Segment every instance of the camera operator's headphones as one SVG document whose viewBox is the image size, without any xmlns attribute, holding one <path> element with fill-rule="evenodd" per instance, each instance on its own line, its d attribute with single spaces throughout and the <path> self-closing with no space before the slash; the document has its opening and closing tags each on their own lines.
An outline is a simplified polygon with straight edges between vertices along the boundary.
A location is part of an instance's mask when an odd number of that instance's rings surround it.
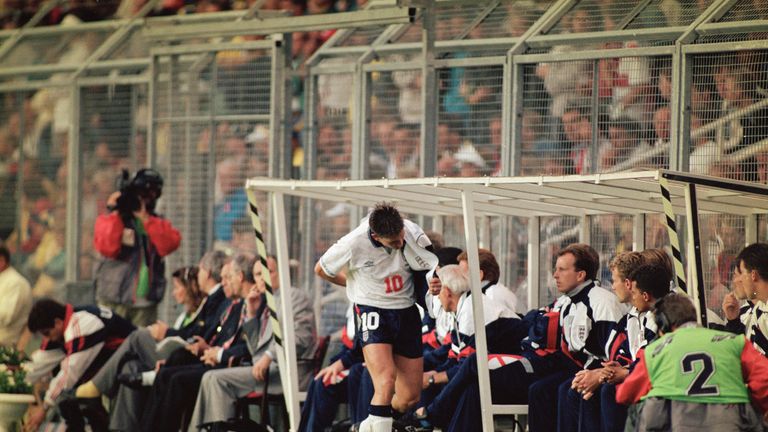
<svg viewBox="0 0 768 432">
<path fill-rule="evenodd" d="M 156 199 L 160 197 L 162 193 L 163 183 L 163 178 L 156 170 L 149 168 L 143 168 L 136 172 L 130 184 L 139 194 L 146 191 L 154 192 L 154 198 Z"/>
<path fill-rule="evenodd" d="M 132 177 L 127 169 L 123 169 L 116 182 L 116 189 L 122 191 L 126 191 L 130 189 L 138 193 L 146 191 L 151 191 L 155 192 L 155 198 L 159 198 L 161 195 L 164 182 L 162 177 L 156 170 L 149 168 L 143 168 L 136 172 L 134 176 Z"/>
<path fill-rule="evenodd" d="M 655 303 L 654 312 L 654 321 L 657 327 L 657 333 L 662 332 L 666 334 L 672 331 L 672 324 L 669 319 L 664 310 L 664 299 L 671 295 L 677 295 L 675 294 L 669 294 L 666 296 L 661 298 Z"/>
</svg>

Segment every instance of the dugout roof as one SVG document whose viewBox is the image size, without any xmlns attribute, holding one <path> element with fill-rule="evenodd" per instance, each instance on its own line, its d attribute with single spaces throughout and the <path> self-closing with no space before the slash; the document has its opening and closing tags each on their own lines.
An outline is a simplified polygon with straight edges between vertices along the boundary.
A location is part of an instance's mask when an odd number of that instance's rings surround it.
<svg viewBox="0 0 768 432">
<path fill-rule="evenodd" d="M 697 184 L 697 198 L 700 212 L 746 215 L 768 212 L 768 186 L 758 184 L 664 170 L 604 174 L 559 176 L 457 178 L 436 177 L 430 178 L 327 181 L 280 180 L 265 178 L 250 178 L 246 187 L 266 192 L 277 192 L 294 196 L 366 206 L 382 200 L 393 201 L 405 212 L 433 216 L 462 214 L 462 191 L 472 192 L 475 212 L 478 216 L 519 216 L 523 217 L 568 215 L 575 216 L 621 213 L 626 214 L 657 213 L 662 212 L 662 197 L 659 185 L 660 176 L 668 179 L 671 199 L 676 213 L 684 213 L 686 184 L 690 182 Z"/>
</svg>

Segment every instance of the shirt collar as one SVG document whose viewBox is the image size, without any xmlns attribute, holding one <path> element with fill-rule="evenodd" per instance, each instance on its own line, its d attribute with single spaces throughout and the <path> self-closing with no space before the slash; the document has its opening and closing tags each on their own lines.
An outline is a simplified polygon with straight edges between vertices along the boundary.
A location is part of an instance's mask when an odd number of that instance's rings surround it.
<svg viewBox="0 0 768 432">
<path fill-rule="evenodd" d="M 587 280 L 573 289 L 569 291 L 566 295 L 571 298 L 573 298 L 579 294 L 583 291 L 588 287 L 594 285 L 594 282 L 591 280 Z"/>
<path fill-rule="evenodd" d="M 384 247 L 384 245 L 378 241 L 373 238 L 373 233 L 371 229 L 369 227 L 368 232 L 368 237 L 372 244 L 374 248 Z"/>
</svg>

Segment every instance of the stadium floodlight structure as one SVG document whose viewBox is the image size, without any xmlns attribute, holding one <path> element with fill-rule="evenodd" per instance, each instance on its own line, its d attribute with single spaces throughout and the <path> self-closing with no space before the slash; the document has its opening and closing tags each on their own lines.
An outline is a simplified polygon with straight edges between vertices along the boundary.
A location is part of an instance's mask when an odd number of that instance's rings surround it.
<svg viewBox="0 0 768 432">
<path fill-rule="evenodd" d="M 683 268 L 675 233 L 670 232 L 671 248 L 677 249 L 675 265 L 679 283 L 688 275 L 687 293 L 693 298 L 702 320 L 706 321 L 698 227 L 699 214 L 722 213 L 742 215 L 748 219 L 746 242 L 753 242 L 756 237 L 756 215 L 768 213 L 768 186 L 751 183 L 665 170 L 605 174 L 560 176 L 458 178 L 435 177 L 431 178 L 327 181 L 280 180 L 268 178 L 250 178 L 245 185 L 250 192 L 268 193 L 271 210 L 280 282 L 283 290 L 291 289 L 286 229 L 284 195 L 368 207 L 381 200 L 393 201 L 401 211 L 413 214 L 429 216 L 462 216 L 469 264 L 478 359 L 488 357 L 482 306 L 479 269 L 477 216 L 510 216 L 527 217 L 537 221 L 540 217 L 573 215 L 582 216 L 608 214 L 642 215 L 665 212 L 668 221 L 673 222 L 676 215 L 685 215 L 687 230 L 687 273 Z M 481 399 L 483 431 L 493 431 L 493 415 L 525 414 L 528 408 L 523 405 L 492 405 L 487 362 L 478 362 L 478 376 Z M 539 291 L 539 272 L 549 272 L 538 261 L 538 223 L 529 223 L 528 306 L 533 307 Z M 286 395 L 292 428 L 298 424 L 297 369 L 294 364 L 288 370 L 289 384 L 282 387 L 292 395 Z M 282 302 L 282 324 L 286 352 L 293 350 L 292 313 L 286 302 Z M 285 359 L 278 359 L 283 368 L 286 363 Z"/>
</svg>

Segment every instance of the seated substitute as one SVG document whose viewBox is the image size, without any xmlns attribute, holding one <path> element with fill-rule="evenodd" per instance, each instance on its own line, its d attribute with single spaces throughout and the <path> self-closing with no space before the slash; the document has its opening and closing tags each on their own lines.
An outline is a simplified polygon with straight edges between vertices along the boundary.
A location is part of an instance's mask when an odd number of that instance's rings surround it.
<svg viewBox="0 0 768 432">
<path fill-rule="evenodd" d="M 42 350 L 32 354 L 32 372 L 27 378 L 33 382 L 50 372 L 58 365 L 59 371 L 50 382 L 42 405 L 31 407 L 26 428 L 34 431 L 45 418 L 46 411 L 52 407 L 57 406 L 70 431 L 82 431 L 85 427 L 84 417 L 88 418 L 92 430 L 107 431 L 107 415 L 99 400 L 84 401 L 86 406 L 81 413 L 80 402 L 74 398 L 73 390 L 77 385 L 90 379 L 102 366 L 135 328 L 130 322 L 106 308 L 94 306 L 76 307 L 62 304 L 50 299 L 41 299 L 34 304 L 29 314 L 28 325 L 30 332 L 43 334 Z"/>
<path fill-rule="evenodd" d="M 645 265 L 641 254 L 637 252 L 627 252 L 617 256 L 611 263 L 614 291 L 622 303 L 632 303 L 632 309 L 619 322 L 609 341 L 609 361 L 603 363 L 601 368 L 579 371 L 569 388 L 560 388 L 560 408 L 558 412 L 558 430 L 562 432 L 582 430 L 623 431 L 627 416 L 627 407 L 615 403 L 615 394 L 616 384 L 623 382 L 637 356 L 637 352 L 655 338 L 657 330 L 652 310 L 656 300 L 670 294 L 669 285 L 671 274 L 660 265 Z"/>
<path fill-rule="evenodd" d="M 670 430 L 686 432 L 763 430 L 760 417 L 754 410 L 752 404 L 756 405 L 764 414 L 768 408 L 768 361 L 743 336 L 699 327 L 696 321 L 696 309 L 688 298 L 682 295 L 670 295 L 657 302 L 654 315 L 661 336 L 638 353 L 638 363 L 623 383 L 618 386 L 616 398 L 618 403 L 633 404 L 641 401 L 638 430 Z"/>
<path fill-rule="evenodd" d="M 754 305 L 745 317 L 741 320 L 743 324 L 746 337 L 761 354 L 768 355 L 768 312 L 768 273 L 768 244 L 762 243 L 755 243 L 744 248 L 737 256 L 735 260 L 739 266 L 741 289 L 754 299 Z"/>
</svg>

